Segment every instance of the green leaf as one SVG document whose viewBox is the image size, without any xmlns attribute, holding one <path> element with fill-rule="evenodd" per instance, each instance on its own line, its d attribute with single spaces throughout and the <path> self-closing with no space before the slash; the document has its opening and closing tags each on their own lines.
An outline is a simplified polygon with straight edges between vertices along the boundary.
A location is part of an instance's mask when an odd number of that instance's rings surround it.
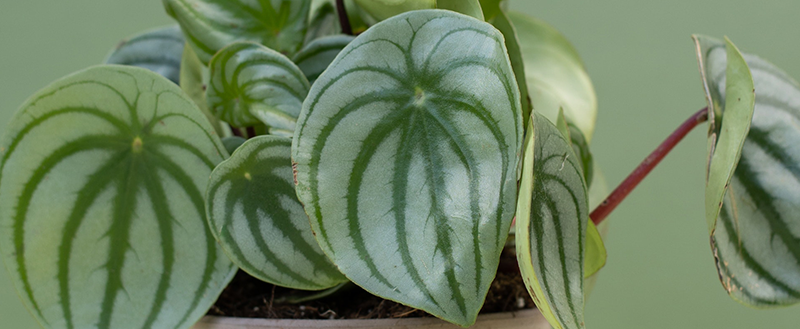
<svg viewBox="0 0 800 329">
<path fill-rule="evenodd" d="M 235 150 L 239 148 L 239 147 L 247 141 L 243 138 L 238 136 L 232 136 L 228 137 L 222 138 L 222 142 L 225 148 L 229 154 L 233 154 Z"/>
<path fill-rule="evenodd" d="M 336 9 L 331 1 L 329 0 L 318 1 L 312 0 L 308 30 L 306 34 L 304 44 L 307 45 L 319 38 L 335 35 L 342 33 L 341 28 Z"/>
<path fill-rule="evenodd" d="M 581 164 L 573 152 L 568 141 L 548 119 L 538 113 L 534 113 L 525 143 L 522 178 L 518 197 L 516 231 L 518 260 L 523 279 L 538 308 L 553 328 L 584 328 L 584 264 L 586 252 L 588 208 L 586 186 L 581 173 Z"/>
<path fill-rule="evenodd" d="M 230 259 L 242 269 L 258 279 L 281 286 L 307 290 L 320 290 L 332 287 L 347 280 L 327 259 L 314 239 L 308 219 L 295 194 L 291 157 L 291 139 L 274 136 L 258 136 L 247 141 L 227 160 L 223 162 L 212 172 L 206 195 L 208 219 L 213 232 Z"/>
<path fill-rule="evenodd" d="M 311 220 L 312 227 L 323 250 L 349 279 L 376 295 L 419 308 L 453 323 L 468 325 L 474 322 L 495 273 L 513 215 L 516 192 L 516 168 L 522 129 L 519 96 L 501 34 L 488 24 L 449 11 L 426 10 L 396 16 L 374 26 L 349 44 L 315 83 L 305 102 L 295 134 L 292 157 L 296 163 L 297 193 Z"/>
<path fill-rule="evenodd" d="M 319 76 L 330 64 L 343 48 L 352 41 L 355 37 L 344 35 L 337 35 L 320 38 L 310 43 L 294 56 L 293 60 L 299 68 L 305 75 L 308 79 L 309 83 L 313 84 Z"/>
<path fill-rule="evenodd" d="M 501 4 L 505 1 L 499 0 L 480 0 L 479 2 L 482 10 L 484 18 L 486 21 L 491 23 L 492 20 L 496 18 L 497 15 L 503 13 L 503 9 L 501 8 Z"/>
<path fill-rule="evenodd" d="M 436 8 L 454 11 L 460 13 L 476 18 L 482 21 L 485 20 L 481 6 L 479 0 L 436 0 Z"/>
<path fill-rule="evenodd" d="M 705 66 L 707 61 L 713 61 L 712 65 L 718 64 L 721 58 L 703 58 L 704 54 L 710 54 L 709 49 L 727 49 L 726 53 L 714 52 L 715 56 L 722 56 L 722 61 L 727 63 L 725 74 L 726 80 L 708 81 L 703 73 L 704 85 L 709 89 L 709 84 L 714 84 L 714 89 L 720 89 L 723 83 L 725 87 L 725 97 L 723 105 L 713 102 L 709 103 L 709 113 L 722 113 L 719 119 L 723 119 L 720 130 L 712 132 L 709 137 L 710 141 L 708 172 L 705 195 L 706 218 L 709 230 L 709 234 L 713 234 L 719 213 L 723 203 L 723 198 L 727 190 L 741 155 L 742 148 L 750 126 L 754 110 L 755 99 L 753 78 L 743 56 L 739 51 L 727 38 L 726 43 L 710 47 L 698 54 L 700 66 Z M 700 43 L 710 46 L 709 42 L 702 42 L 695 36 L 696 42 L 699 48 L 704 48 Z"/>
<path fill-rule="evenodd" d="M 588 278 L 595 274 L 604 267 L 607 259 L 607 255 L 601 234 L 593 222 L 589 218 L 588 223 L 586 237 L 586 250 L 584 266 L 584 277 Z"/>
<path fill-rule="evenodd" d="M 497 12 L 494 18 L 489 22 L 504 34 L 505 43 L 508 50 L 509 56 L 519 89 L 523 112 L 523 126 L 526 126 L 532 110 L 532 105 L 525 74 L 525 66 L 516 29 L 508 17 L 505 11 L 497 7 Z"/>
<path fill-rule="evenodd" d="M 585 268 L 592 268 L 592 263 L 599 262 L 603 263 L 595 273 L 585 278 L 584 289 L 585 299 L 589 298 L 599 277 L 599 270 L 605 265 L 605 260 L 599 261 L 598 257 L 603 258 L 607 258 L 607 253 L 603 242 L 607 236 L 610 221 L 608 217 L 596 227 L 600 238 L 599 242 L 591 240 L 596 238 L 591 231 L 591 226 L 587 230 L 587 235 L 586 258 L 584 262 L 585 272 L 593 272 L 589 270 Z M 604 176 L 597 163 L 593 163 L 593 177 L 591 182 L 587 181 L 589 209 L 594 209 L 605 200 L 608 195 L 608 185 Z M 590 218 L 589 220 L 590 225 L 593 225 Z"/>
<path fill-rule="evenodd" d="M 436 0 L 354 0 L 357 5 L 363 10 L 379 21 L 381 21 L 396 15 L 410 11 L 436 8 Z"/>
<path fill-rule="evenodd" d="M 535 110 L 555 123 L 559 109 L 563 108 L 567 119 L 579 128 L 589 144 L 593 135 L 597 111 L 597 99 L 590 79 L 575 49 L 563 35 L 550 25 L 540 20 L 532 18 L 520 13 L 510 12 L 508 15 L 516 30 L 524 63 L 524 70 L 533 106 Z"/>
<path fill-rule="evenodd" d="M 238 41 L 248 41 L 258 43 L 285 54 L 290 55 L 298 51 L 305 39 L 311 0 L 264 0 L 260 1 L 224 0 L 163 0 L 167 13 L 178 21 L 192 46 L 203 63 L 208 63 L 216 52 L 231 43 Z"/>
<path fill-rule="evenodd" d="M 302 71 L 289 59 L 277 52 L 257 44 L 246 42 L 237 42 L 226 47 L 213 57 L 210 65 L 211 77 L 211 85 L 207 93 L 208 104 L 212 112 L 218 117 L 236 127 L 245 127 L 263 123 L 269 127 L 269 133 L 284 136 L 292 136 L 299 113 L 310 86 Z"/>
<path fill-rule="evenodd" d="M 218 136 L 222 137 L 231 135 L 230 126 L 222 122 L 209 110 L 206 98 L 207 83 L 210 78 L 208 68 L 203 65 L 192 48 L 187 44 L 183 49 L 180 67 L 180 86 L 186 95 L 190 97 L 212 125 Z"/>
<path fill-rule="evenodd" d="M 800 85 L 778 68 L 759 57 L 745 54 L 744 58 L 751 72 L 755 89 L 755 107 L 751 125 L 723 203 L 711 241 L 712 249 L 723 286 L 734 299 L 754 307 L 772 307 L 797 303 L 800 299 L 800 166 L 800 150 L 797 146 L 800 142 Z M 742 111 L 737 97 L 748 98 L 748 90 L 729 87 L 727 76 L 742 75 L 742 64 L 732 46 L 704 37 L 697 37 L 699 56 L 710 106 L 719 111 L 715 121 L 722 121 L 720 139 L 715 150 L 720 153 L 720 144 L 730 130 L 724 130 L 742 114 L 727 111 Z M 729 83 L 741 85 L 741 76 Z M 730 95 L 738 95 L 734 100 Z"/>
<path fill-rule="evenodd" d="M 235 268 L 217 246 L 205 220 L 203 189 L 212 170 L 227 154 L 207 121 L 178 87 L 163 77 L 144 69 L 121 66 L 100 66 L 61 79 L 34 95 L 12 119 L 0 147 L 0 251 L 20 295 L 37 319 L 49 328 L 188 328 L 206 312 L 235 273 Z"/>
<path fill-rule="evenodd" d="M 587 187 L 591 188 L 594 177 L 594 165 L 593 156 L 590 150 L 588 142 L 582 131 L 575 125 L 571 122 L 567 121 L 571 145 L 576 155 L 580 158 L 582 166 L 582 172 L 587 183 Z"/>
<path fill-rule="evenodd" d="M 147 31 L 122 41 L 110 52 L 105 61 L 106 64 L 114 64 L 134 66 L 145 68 L 162 75 L 177 84 L 179 83 L 181 58 L 185 42 L 184 37 L 178 26 L 171 26 Z"/>
</svg>

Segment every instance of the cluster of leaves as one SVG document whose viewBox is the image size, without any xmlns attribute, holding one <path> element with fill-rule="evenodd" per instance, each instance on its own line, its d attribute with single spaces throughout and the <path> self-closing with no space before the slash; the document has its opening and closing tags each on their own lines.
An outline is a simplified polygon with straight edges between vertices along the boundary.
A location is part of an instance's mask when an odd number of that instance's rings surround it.
<svg viewBox="0 0 800 329">
<path fill-rule="evenodd" d="M 511 230 L 514 235 L 522 276 L 538 307 L 554 328 L 582 328 L 585 297 L 606 256 L 600 234 L 588 214 L 605 192 L 589 151 L 597 109 L 595 93 L 578 55 L 566 39 L 546 23 L 508 10 L 500 0 L 345 0 L 346 17 L 357 37 L 341 34 L 335 3 L 325 0 L 276 0 L 255 2 L 210 0 L 164 0 L 164 6 L 181 25 L 147 32 L 122 43 L 108 58 L 107 65 L 90 68 L 59 80 L 31 97 L 14 117 L 0 147 L 0 249 L 22 298 L 43 326 L 55 328 L 187 328 L 204 314 L 239 267 L 266 282 L 299 289 L 322 290 L 350 281 L 379 296 L 418 308 L 464 327 L 475 322 Z M 734 298 L 755 306 L 786 305 L 800 298 L 800 245 L 797 212 L 800 200 L 795 121 L 800 111 L 800 87 L 777 68 L 756 57 L 742 56 L 732 44 L 698 36 L 698 53 L 709 103 L 710 128 L 707 214 L 714 252 L 724 286 Z"/>
</svg>

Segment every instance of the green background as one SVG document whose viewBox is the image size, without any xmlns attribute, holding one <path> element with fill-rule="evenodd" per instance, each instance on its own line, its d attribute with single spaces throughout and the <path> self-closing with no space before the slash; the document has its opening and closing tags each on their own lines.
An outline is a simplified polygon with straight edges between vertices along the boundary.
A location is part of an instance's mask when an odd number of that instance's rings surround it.
<svg viewBox="0 0 800 329">
<path fill-rule="evenodd" d="M 573 42 L 584 60 L 597 90 L 600 108 L 593 150 L 611 185 L 615 186 L 665 137 L 687 117 L 705 105 L 690 34 L 701 33 L 719 37 L 727 34 L 743 52 L 757 53 L 776 64 L 794 77 L 800 77 L 800 23 L 800 1 L 553 1 L 514 0 L 511 7 L 543 19 L 557 27 Z M 689 135 L 611 216 L 611 231 L 607 241 L 609 259 L 594 293 L 587 303 L 586 325 L 593 328 L 796 328 L 800 322 L 800 306 L 775 310 L 757 311 L 741 305 L 727 297 L 718 280 L 709 246 L 703 208 L 705 141 L 703 128 Z M 84 0 L 54 1 L 3 0 L 0 4 L 0 122 L 5 123 L 25 98 L 59 77 L 101 62 L 109 50 L 121 39 L 144 29 L 171 23 L 159 1 Z M 19 301 L 6 272 L 0 270 L 0 327 L 18 329 L 37 328 Z"/>
</svg>

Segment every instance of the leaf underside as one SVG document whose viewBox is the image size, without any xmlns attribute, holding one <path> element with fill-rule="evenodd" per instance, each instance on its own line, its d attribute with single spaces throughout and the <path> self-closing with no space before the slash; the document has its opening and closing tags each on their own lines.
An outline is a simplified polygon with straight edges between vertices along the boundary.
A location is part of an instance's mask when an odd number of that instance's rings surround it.
<svg viewBox="0 0 800 329">
<path fill-rule="evenodd" d="M 220 119 L 236 127 L 246 127 L 264 123 L 268 128 L 270 134 L 292 137 L 299 113 L 310 86 L 302 71 L 289 59 L 277 52 L 258 44 L 247 42 L 236 42 L 224 48 L 212 58 L 210 65 L 211 82 L 207 94 L 208 107 Z"/>
<path fill-rule="evenodd" d="M 15 281 L 19 293 L 40 323 L 50 328 L 188 328 L 206 312 L 235 272 L 235 268 L 217 246 L 205 220 L 203 190 L 213 167 L 227 155 L 208 122 L 176 85 L 148 70 L 121 66 L 100 66 L 80 72 L 58 81 L 33 96 L 13 118 L 2 143 L 2 162 L 0 166 L 0 246 L 2 257 Z"/>
<path fill-rule="evenodd" d="M 772 64 L 758 57 L 745 54 L 744 58 L 751 72 L 755 88 L 755 108 L 751 125 L 743 146 L 740 158 L 725 196 L 711 241 L 720 278 L 724 287 L 733 298 L 745 304 L 756 307 L 773 307 L 800 302 L 800 166 L 800 151 L 797 147 L 800 143 L 800 92 L 799 84 Z M 718 107 L 724 127 L 726 118 L 725 110 L 729 101 L 725 88 L 727 61 L 725 44 L 720 41 L 704 37 L 697 37 L 703 46 L 698 48 L 700 59 L 703 64 L 710 106 Z"/>
<path fill-rule="evenodd" d="M 292 158 L 296 162 L 297 192 L 305 207 L 320 246 L 347 277 L 374 294 L 418 308 L 461 326 L 473 323 L 495 273 L 508 232 L 515 202 L 517 155 L 521 138 L 521 115 L 519 95 L 501 34 L 488 24 L 449 11 L 427 10 L 397 16 L 378 24 L 358 37 L 345 48 L 312 87 L 300 117 L 293 144 Z"/>
<path fill-rule="evenodd" d="M 286 287 L 308 290 L 319 290 L 331 287 L 347 280 L 327 259 L 315 241 L 305 213 L 296 196 L 290 157 L 291 139 L 274 136 L 259 136 L 249 140 L 239 147 L 231 158 L 221 163 L 212 173 L 207 191 L 207 210 L 210 226 L 227 255 L 241 268 L 260 280 Z"/>
<path fill-rule="evenodd" d="M 106 64 L 113 64 L 135 66 L 148 69 L 167 78 L 176 84 L 179 84 L 181 61 L 185 40 L 180 28 L 176 25 L 147 31 L 123 41 L 109 54 L 105 61 Z"/>
<path fill-rule="evenodd" d="M 588 210 L 586 188 L 581 172 L 581 162 L 575 155 L 568 141 L 548 119 L 535 112 L 526 139 L 523 162 L 523 171 L 518 201 L 516 222 L 517 255 L 523 279 L 537 306 L 553 328 L 584 328 L 583 318 L 584 302 L 584 264 L 586 252 Z"/>
</svg>

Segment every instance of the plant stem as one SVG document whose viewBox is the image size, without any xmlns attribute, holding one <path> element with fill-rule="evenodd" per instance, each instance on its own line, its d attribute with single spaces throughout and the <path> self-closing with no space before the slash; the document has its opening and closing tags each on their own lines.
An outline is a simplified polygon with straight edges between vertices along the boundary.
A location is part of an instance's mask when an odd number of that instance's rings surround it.
<svg viewBox="0 0 800 329">
<path fill-rule="evenodd" d="M 707 108 L 703 108 L 689 118 L 663 142 L 612 192 L 589 216 L 595 224 L 600 224 L 626 197 L 684 137 L 694 128 L 701 123 L 708 121 Z"/>
<path fill-rule="evenodd" d="M 353 35 L 352 29 L 347 13 L 344 2 L 344 0 L 336 0 L 336 7 L 338 15 L 341 28 L 343 34 L 349 35 Z"/>
</svg>

